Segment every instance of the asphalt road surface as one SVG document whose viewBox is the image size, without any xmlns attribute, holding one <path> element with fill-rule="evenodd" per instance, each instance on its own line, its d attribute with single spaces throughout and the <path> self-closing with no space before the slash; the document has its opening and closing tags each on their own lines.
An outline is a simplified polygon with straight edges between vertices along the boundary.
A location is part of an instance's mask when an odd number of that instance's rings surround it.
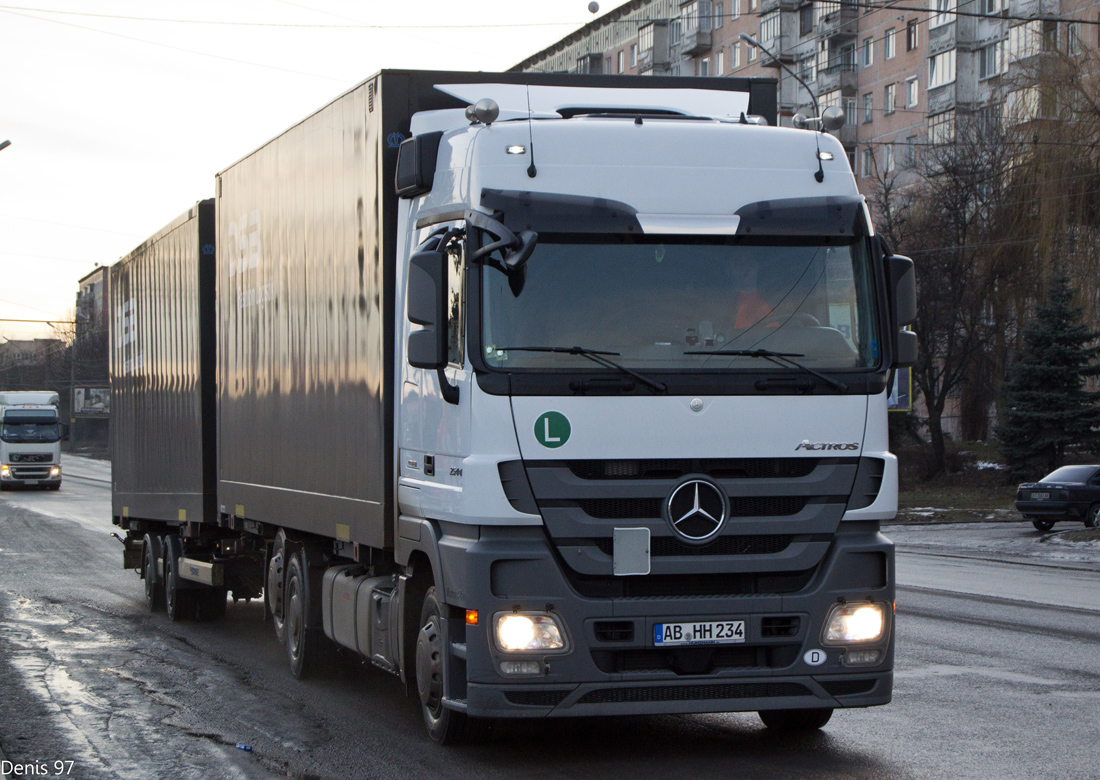
<svg viewBox="0 0 1100 780">
<path fill-rule="evenodd" d="M 61 491 L 0 495 L 0 746 L 9 761 L 34 769 L 27 776 L 90 778 L 637 778 L 991 778 L 1097 778 L 1100 774 L 1096 726 L 1100 718 L 1100 595 L 1100 549 L 1059 546 L 1020 523 L 886 528 L 900 542 L 895 702 L 885 707 L 837 712 L 823 732 L 793 739 L 771 736 L 753 713 L 501 723 L 486 744 L 440 749 L 425 736 L 415 701 L 392 675 L 349 662 L 321 681 L 294 681 L 259 603 L 234 603 L 221 623 L 175 623 L 146 611 L 137 574 L 121 569 L 121 545 L 110 537 L 109 464 L 69 457 Z"/>
</svg>

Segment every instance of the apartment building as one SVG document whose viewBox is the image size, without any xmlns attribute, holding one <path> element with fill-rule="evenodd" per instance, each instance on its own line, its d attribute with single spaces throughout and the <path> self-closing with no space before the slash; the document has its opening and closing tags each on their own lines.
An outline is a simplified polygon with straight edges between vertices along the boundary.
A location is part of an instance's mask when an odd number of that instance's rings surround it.
<svg viewBox="0 0 1100 780">
<path fill-rule="evenodd" d="M 990 110 L 1023 119 L 1038 115 L 1040 98 L 1036 90 L 1020 86 L 1015 76 L 1027 59 L 1055 49 L 1071 53 L 1099 45 L 1098 0 L 917 0 L 889 2 L 858 0 L 631 0 L 515 66 L 511 70 L 611 74 L 778 77 L 780 120 L 787 125 L 795 113 L 813 114 L 812 90 L 821 109 L 834 104 L 846 110 L 846 125 L 837 133 L 863 190 L 869 193 L 878 177 L 903 177 L 914 167 L 922 147 L 952 140 L 959 117 Z M 770 54 L 752 47 L 739 37 L 743 31 L 756 38 Z M 797 74 L 805 86 L 779 65 Z"/>
</svg>

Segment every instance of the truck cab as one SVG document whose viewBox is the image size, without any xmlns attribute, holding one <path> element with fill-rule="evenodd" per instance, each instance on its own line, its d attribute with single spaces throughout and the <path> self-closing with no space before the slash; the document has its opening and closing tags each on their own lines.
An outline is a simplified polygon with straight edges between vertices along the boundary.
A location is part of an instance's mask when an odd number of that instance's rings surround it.
<svg viewBox="0 0 1100 780">
<path fill-rule="evenodd" d="M 60 459 L 60 446 L 61 436 L 58 409 L 59 396 L 56 392 L 42 391 L 0 392 L 0 491 L 18 487 L 36 487 L 53 490 L 59 489 L 62 479 Z"/>
</svg>

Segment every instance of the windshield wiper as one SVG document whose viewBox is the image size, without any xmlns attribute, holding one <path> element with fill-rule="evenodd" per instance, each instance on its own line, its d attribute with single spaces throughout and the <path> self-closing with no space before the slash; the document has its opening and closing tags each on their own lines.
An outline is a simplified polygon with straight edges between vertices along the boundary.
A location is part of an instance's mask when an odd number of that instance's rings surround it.
<svg viewBox="0 0 1100 780">
<path fill-rule="evenodd" d="M 849 389 L 846 384 L 836 380 L 792 359 L 798 357 L 806 357 L 801 353 L 785 353 L 762 349 L 747 350 L 743 349 L 730 349 L 707 351 L 703 350 L 683 352 L 687 355 L 717 355 L 762 358 L 782 367 L 792 367 L 814 376 L 841 392 L 845 392 Z"/>
<path fill-rule="evenodd" d="M 523 347 L 497 347 L 496 349 L 504 352 L 511 351 L 543 352 L 579 355 L 607 368 L 612 368 L 630 376 L 641 382 L 657 392 L 666 392 L 668 388 L 665 384 L 652 380 L 606 357 L 608 355 L 622 355 L 618 352 L 593 350 L 578 346 L 570 347 L 542 346 L 527 346 Z"/>
</svg>

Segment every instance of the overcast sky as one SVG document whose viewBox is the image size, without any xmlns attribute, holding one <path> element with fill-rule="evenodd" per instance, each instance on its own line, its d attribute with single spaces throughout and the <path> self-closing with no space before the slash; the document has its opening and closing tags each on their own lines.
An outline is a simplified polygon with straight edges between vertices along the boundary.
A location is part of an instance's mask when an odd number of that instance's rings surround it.
<svg viewBox="0 0 1100 780">
<path fill-rule="evenodd" d="M 101 264 L 110 265 L 200 199 L 213 196 L 213 175 L 381 68 L 502 71 L 593 19 L 586 0 L 423 0 L 385 3 L 363 0 L 0 0 L 0 137 L 13 143 L 0 154 L 0 319 L 65 319 L 74 305 L 77 280 Z M 0 322 L 0 340 L 50 335 L 49 326 Z M 620 4 L 621 0 L 601 2 L 600 15 Z"/>
</svg>

